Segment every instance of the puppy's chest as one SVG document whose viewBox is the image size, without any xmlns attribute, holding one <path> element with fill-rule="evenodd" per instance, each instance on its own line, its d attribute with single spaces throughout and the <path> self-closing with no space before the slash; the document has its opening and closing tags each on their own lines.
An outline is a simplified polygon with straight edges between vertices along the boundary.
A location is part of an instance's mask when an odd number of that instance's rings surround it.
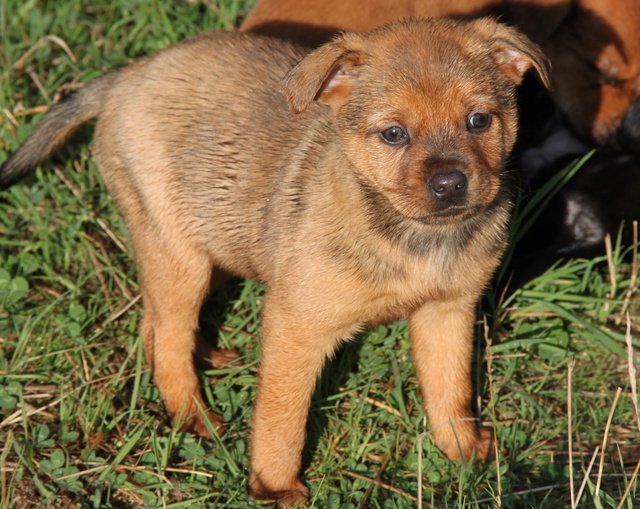
<svg viewBox="0 0 640 509">
<path fill-rule="evenodd" d="M 466 294 L 468 286 L 475 286 L 475 274 L 465 272 L 461 265 L 461 260 L 465 255 L 466 250 L 463 246 L 448 244 L 429 247 L 419 253 L 412 252 L 403 246 L 391 244 L 383 239 L 376 239 L 374 234 L 371 238 L 355 238 L 339 247 L 334 245 L 329 252 L 338 269 L 338 277 L 343 274 L 356 283 L 352 287 L 361 295 L 359 300 L 374 307 L 387 308 L 392 315 L 402 315 L 408 310 L 427 300 L 448 300 L 457 298 L 461 292 Z"/>
<path fill-rule="evenodd" d="M 334 287 L 333 295 L 337 300 L 345 320 L 352 320 L 367 327 L 390 323 L 399 319 L 407 318 L 417 309 L 430 302 L 454 301 L 469 292 L 469 282 L 455 277 L 455 270 L 448 264 L 442 264 L 439 260 L 424 259 L 419 261 L 405 263 L 403 268 L 394 275 L 375 273 L 364 274 L 360 272 L 356 273 L 356 278 L 341 286 Z"/>
</svg>

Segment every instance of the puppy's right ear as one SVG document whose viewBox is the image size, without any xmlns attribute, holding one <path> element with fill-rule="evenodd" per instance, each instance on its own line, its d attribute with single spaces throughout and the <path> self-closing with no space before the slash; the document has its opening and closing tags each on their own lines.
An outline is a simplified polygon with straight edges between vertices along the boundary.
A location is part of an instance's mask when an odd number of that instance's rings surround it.
<svg viewBox="0 0 640 509">
<path fill-rule="evenodd" d="M 337 108 L 346 102 L 359 75 L 361 58 L 361 54 L 348 48 L 343 40 L 337 40 L 321 47 L 308 55 L 286 74 L 283 81 L 284 89 L 291 111 L 296 114 L 304 112 L 313 100 Z"/>
</svg>

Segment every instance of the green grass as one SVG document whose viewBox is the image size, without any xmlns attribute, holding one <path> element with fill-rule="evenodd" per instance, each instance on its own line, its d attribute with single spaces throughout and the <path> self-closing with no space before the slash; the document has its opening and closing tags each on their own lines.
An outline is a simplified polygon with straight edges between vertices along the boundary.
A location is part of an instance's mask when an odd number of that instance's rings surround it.
<svg viewBox="0 0 640 509">
<path fill-rule="evenodd" d="M 263 289 L 253 281 L 231 283 L 213 295 L 202 315 L 203 329 L 223 347 L 236 349 L 242 356 L 236 364 L 204 373 L 205 395 L 228 422 L 228 433 L 219 441 L 204 441 L 172 431 L 143 355 L 136 328 L 140 318 L 136 270 L 123 224 L 91 162 L 90 126 L 32 176 L 0 195 L 0 508 L 247 507 L 247 444 L 251 406 L 255 393 L 260 311 Z M 378 328 L 349 343 L 326 369 L 312 402 L 304 474 L 311 488 L 315 508 L 415 508 L 421 484 L 422 507 L 571 508 L 570 484 L 575 484 L 575 497 L 586 479 L 577 507 L 634 507 L 640 499 L 640 486 L 633 476 L 639 457 L 640 431 L 632 400 L 625 333 L 625 310 L 631 311 L 631 333 L 637 353 L 640 322 L 633 267 L 622 262 L 623 247 L 613 244 L 610 277 L 607 260 L 577 260 L 556 266 L 504 301 L 498 303 L 490 316 L 480 317 L 477 330 L 479 344 L 487 338 L 488 348 L 479 354 L 479 389 L 483 420 L 494 427 L 500 449 L 497 461 L 474 467 L 448 462 L 430 441 L 409 351 L 406 322 Z M 73 0 L 64 1 L 0 0 L 0 161 L 20 144 L 58 92 L 203 30 L 233 27 L 253 1 Z M 601 474 L 599 454 L 588 476 L 588 463 L 607 437 Z M 568 431 L 568 375 L 571 368 L 571 435 Z M 613 407 L 618 386 L 622 393 Z M 604 432 L 612 409 L 611 425 Z"/>
</svg>

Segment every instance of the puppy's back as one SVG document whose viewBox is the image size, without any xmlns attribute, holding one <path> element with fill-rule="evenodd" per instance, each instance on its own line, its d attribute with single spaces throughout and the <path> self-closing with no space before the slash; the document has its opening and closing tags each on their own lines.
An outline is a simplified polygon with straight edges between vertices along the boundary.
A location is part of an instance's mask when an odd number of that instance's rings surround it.
<svg viewBox="0 0 640 509">
<path fill-rule="evenodd" d="M 326 115 L 320 106 L 302 118 L 291 113 L 281 83 L 282 77 L 304 56 L 305 51 L 293 45 L 269 38 L 222 32 L 201 35 L 137 62 L 121 70 L 117 85 L 110 92 L 96 126 L 94 157 L 110 192 L 122 209 L 134 203 L 150 217 L 161 218 L 165 228 L 173 221 L 172 238 L 184 231 L 190 239 L 199 239 L 204 250 L 215 253 L 226 270 L 262 280 L 265 254 L 274 248 L 265 244 L 276 240 L 269 230 L 274 213 L 279 216 L 279 224 L 292 224 L 281 217 L 288 214 L 277 192 L 288 187 L 281 184 L 302 169 L 303 163 L 296 164 L 297 153 L 309 156 L 304 140 L 315 117 Z M 125 212 L 125 216 L 132 217 L 137 214 Z"/>
<path fill-rule="evenodd" d="M 252 104 L 272 104 L 278 110 L 287 110 L 283 95 L 275 93 L 280 87 L 279 79 L 303 57 L 304 51 L 292 45 L 269 38 L 249 37 L 231 32 L 214 32 L 200 35 L 140 60 L 126 67 L 112 71 L 65 97 L 51 108 L 20 148 L 0 166 L 0 189 L 8 188 L 42 163 L 51 152 L 60 146 L 84 123 L 91 119 L 102 116 L 114 119 L 120 114 L 122 128 L 136 127 L 128 131 L 131 143 L 143 135 L 136 135 L 137 127 L 154 123 L 157 134 L 164 130 L 172 140 L 179 141 L 177 130 L 197 128 L 196 123 L 211 112 L 222 122 L 230 118 L 241 129 L 240 120 L 249 118 L 259 122 L 261 114 L 267 123 L 270 113 L 262 108 L 251 108 Z"/>
</svg>

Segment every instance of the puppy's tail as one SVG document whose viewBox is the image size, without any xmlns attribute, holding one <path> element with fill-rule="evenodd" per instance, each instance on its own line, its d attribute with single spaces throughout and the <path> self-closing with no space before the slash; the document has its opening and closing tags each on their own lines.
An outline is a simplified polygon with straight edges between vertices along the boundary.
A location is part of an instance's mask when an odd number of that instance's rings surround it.
<svg viewBox="0 0 640 509">
<path fill-rule="evenodd" d="M 46 159 L 51 152 L 61 145 L 85 122 L 99 115 L 103 108 L 108 91 L 117 79 L 119 71 L 113 71 L 93 81 L 84 87 L 66 96 L 49 110 L 20 148 L 9 157 L 0 167 L 0 189 L 6 189 L 32 171 Z"/>
</svg>

